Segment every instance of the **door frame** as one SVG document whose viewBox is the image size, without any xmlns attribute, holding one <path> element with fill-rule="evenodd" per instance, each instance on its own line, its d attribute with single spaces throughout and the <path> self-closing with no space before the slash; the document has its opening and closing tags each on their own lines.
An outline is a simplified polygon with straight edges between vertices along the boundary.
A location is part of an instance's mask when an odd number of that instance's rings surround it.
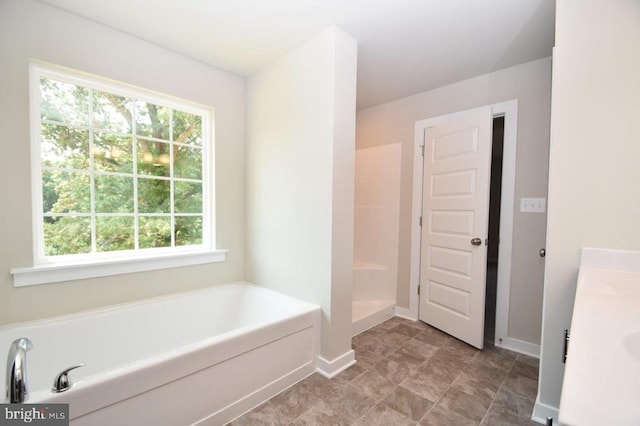
<svg viewBox="0 0 640 426">
<path fill-rule="evenodd" d="M 513 240 L 513 224 L 515 209 L 515 191 L 518 100 L 512 100 L 490 105 L 493 117 L 505 116 L 504 130 L 500 226 L 500 242 L 498 254 L 497 288 L 496 303 L 495 346 L 515 349 L 521 352 L 526 348 L 518 348 L 517 341 L 513 342 L 508 338 L 508 327 L 510 292 L 511 263 Z M 462 111 L 415 122 L 413 165 L 412 213 L 411 230 L 410 271 L 410 299 L 408 315 L 411 319 L 417 320 L 419 316 L 419 301 L 418 288 L 420 280 L 421 234 L 420 218 L 422 214 L 423 180 L 424 164 L 422 153 L 424 142 L 424 128 L 440 124 L 467 112 Z"/>
</svg>

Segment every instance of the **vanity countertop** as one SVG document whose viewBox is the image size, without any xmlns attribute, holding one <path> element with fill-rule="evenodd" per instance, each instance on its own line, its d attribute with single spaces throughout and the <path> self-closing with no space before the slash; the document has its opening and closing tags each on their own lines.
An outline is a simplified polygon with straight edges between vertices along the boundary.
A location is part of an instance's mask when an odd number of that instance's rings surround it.
<svg viewBox="0 0 640 426">
<path fill-rule="evenodd" d="M 559 414 L 560 425 L 640 425 L 640 252 L 593 249 L 583 249 L 575 299 Z"/>
</svg>

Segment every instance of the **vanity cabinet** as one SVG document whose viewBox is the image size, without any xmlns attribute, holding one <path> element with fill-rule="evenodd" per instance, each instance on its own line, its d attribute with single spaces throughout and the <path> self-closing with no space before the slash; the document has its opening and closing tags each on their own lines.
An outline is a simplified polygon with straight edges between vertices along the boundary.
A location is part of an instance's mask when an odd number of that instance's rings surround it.
<svg viewBox="0 0 640 426">
<path fill-rule="evenodd" d="M 583 249 L 576 291 L 559 413 L 559 424 L 580 426 L 599 425 L 640 425 L 640 252 L 596 249 Z"/>
</svg>

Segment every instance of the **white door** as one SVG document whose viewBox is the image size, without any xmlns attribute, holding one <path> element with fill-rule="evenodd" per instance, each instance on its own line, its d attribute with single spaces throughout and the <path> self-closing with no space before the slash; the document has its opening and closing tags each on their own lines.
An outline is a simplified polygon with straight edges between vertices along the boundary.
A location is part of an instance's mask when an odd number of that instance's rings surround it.
<svg viewBox="0 0 640 426">
<path fill-rule="evenodd" d="M 420 319 L 480 349 L 483 347 L 487 247 L 491 149 L 492 141 L 492 119 L 491 106 L 457 114 L 435 126 L 424 128 L 424 164 L 420 278 Z"/>
</svg>

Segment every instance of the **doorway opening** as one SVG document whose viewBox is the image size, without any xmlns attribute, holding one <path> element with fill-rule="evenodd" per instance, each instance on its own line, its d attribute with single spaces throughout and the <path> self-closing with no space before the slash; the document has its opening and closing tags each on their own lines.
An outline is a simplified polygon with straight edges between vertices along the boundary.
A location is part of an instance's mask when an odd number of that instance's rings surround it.
<svg viewBox="0 0 640 426">
<path fill-rule="evenodd" d="M 500 230 L 500 213 L 502 186 L 502 177 L 504 142 L 504 116 L 497 116 L 493 118 L 492 149 L 490 177 L 490 189 L 488 235 L 488 243 L 486 273 L 484 335 L 485 343 L 492 346 L 495 344 L 496 306 L 497 295 Z"/>
<path fill-rule="evenodd" d="M 501 182 L 499 219 L 495 219 L 493 228 L 498 227 L 500 242 L 496 245 L 499 255 L 499 262 L 495 263 L 497 271 L 497 284 L 495 292 L 495 302 L 489 303 L 489 309 L 495 312 L 490 314 L 488 325 L 484 328 L 485 312 L 478 313 L 476 327 L 480 344 L 485 342 L 484 336 L 485 328 L 493 337 L 495 346 L 529 354 L 529 348 L 523 346 L 521 341 L 508 337 L 511 265 L 513 241 L 513 226 L 515 210 L 515 191 L 518 100 L 510 100 L 490 105 L 491 113 L 488 118 L 488 126 L 492 126 L 494 118 L 499 118 L 503 129 L 502 148 L 495 151 L 502 153 L 501 179 L 495 176 Z M 428 291 L 420 293 L 422 238 L 423 193 L 425 172 L 423 150 L 425 129 L 440 125 L 469 111 L 464 111 L 417 121 L 415 122 L 415 140 L 413 162 L 412 220 L 411 227 L 411 247 L 409 309 L 396 307 L 396 314 L 417 320 L 422 316 L 421 312 L 428 312 L 421 307 L 425 296 L 429 296 Z M 481 304 L 483 312 L 486 308 L 486 286 L 481 291 L 484 299 Z M 486 234 L 479 237 L 488 239 L 488 225 L 485 229 Z M 490 190 L 490 176 L 487 177 L 487 190 Z M 487 281 L 483 270 L 482 285 Z M 487 141 L 487 145 L 492 144 L 492 138 Z M 487 267 L 483 258 L 482 268 Z M 489 210 L 487 205 L 487 224 Z M 487 159 L 492 158 L 489 152 Z M 491 169 L 488 162 L 486 168 Z M 494 195 L 493 200 L 498 203 Z"/>
</svg>

